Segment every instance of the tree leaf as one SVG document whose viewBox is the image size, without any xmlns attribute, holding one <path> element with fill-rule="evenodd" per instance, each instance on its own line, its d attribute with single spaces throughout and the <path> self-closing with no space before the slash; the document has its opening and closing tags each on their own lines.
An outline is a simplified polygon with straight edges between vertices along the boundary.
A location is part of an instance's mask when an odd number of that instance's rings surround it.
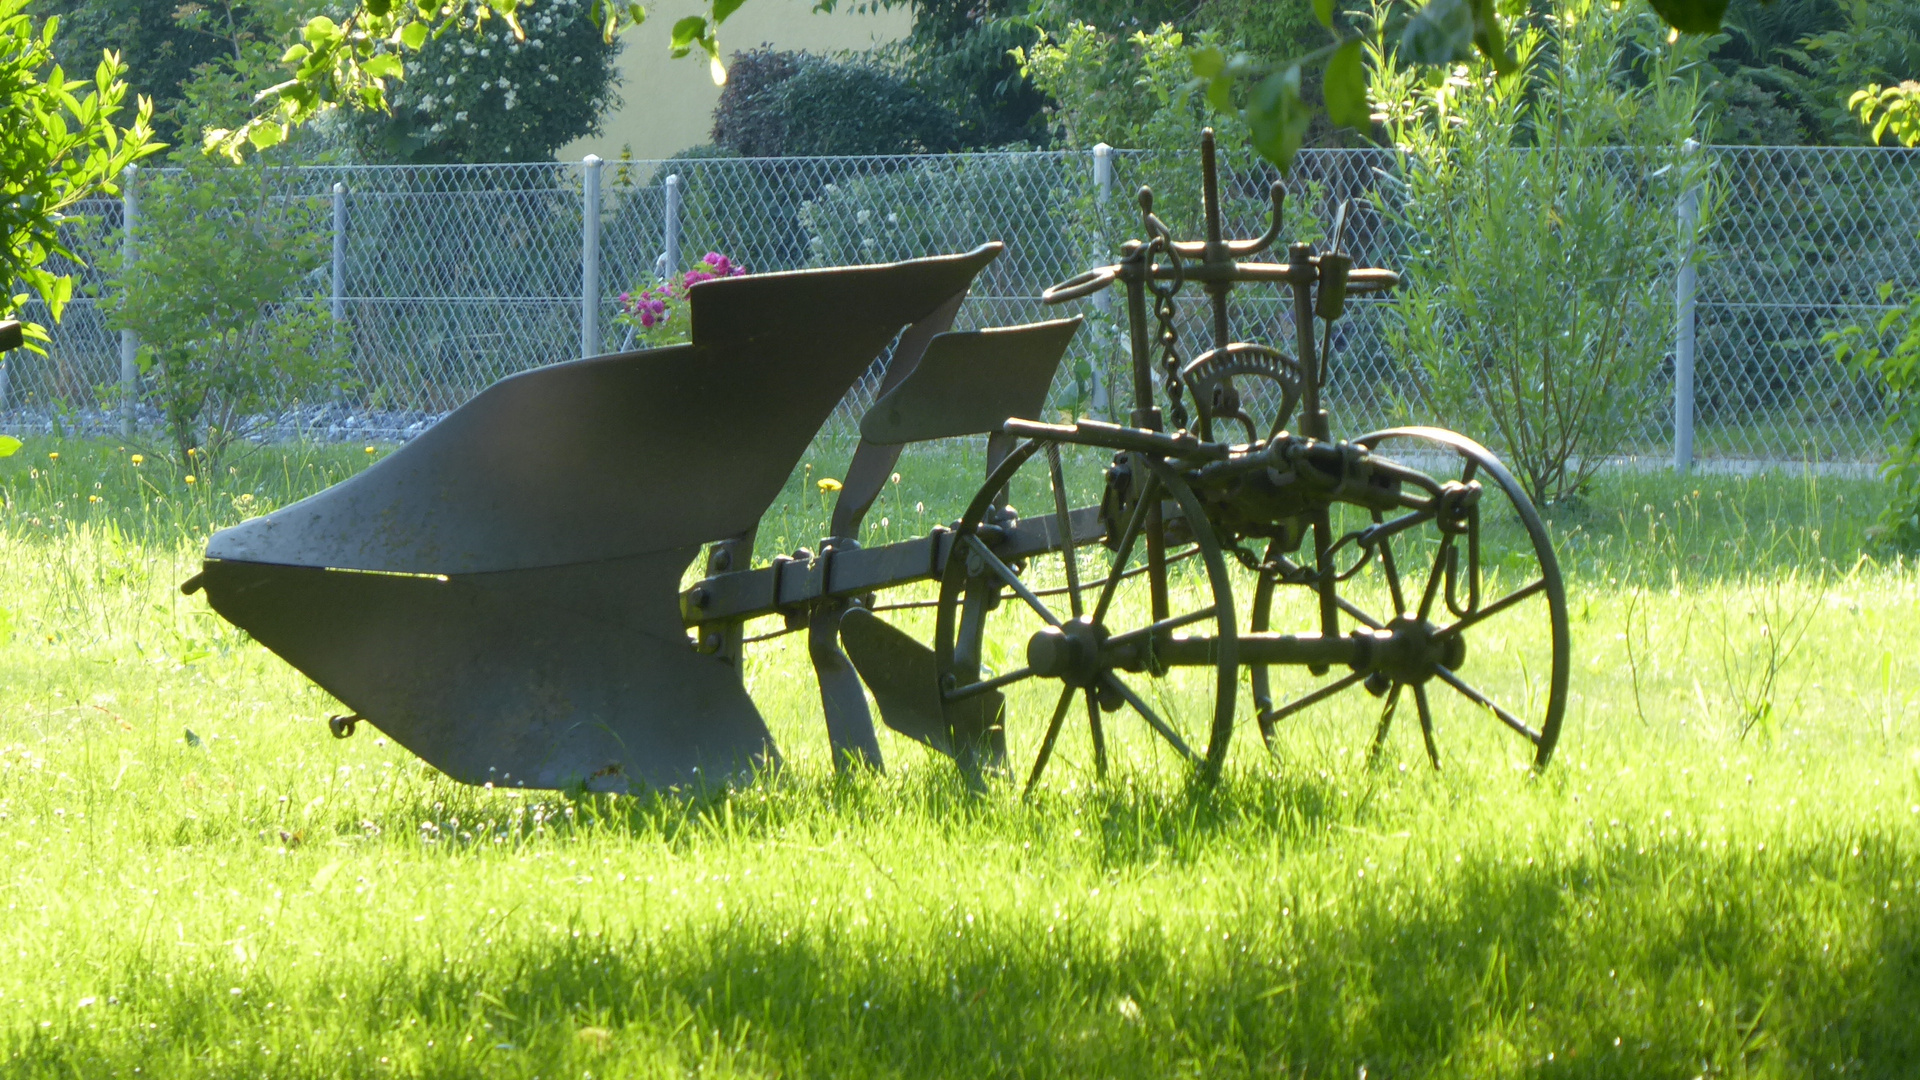
<svg viewBox="0 0 1920 1080">
<path fill-rule="evenodd" d="M 1729 0 L 1650 0 L 1651 5 L 1657 14 L 1671 26 L 1684 33 L 1695 34 L 1709 34 L 1719 31 Z"/>
<path fill-rule="evenodd" d="M 392 0 L 365 0 L 367 12 L 377 18 L 383 18 L 391 12 Z"/>
<path fill-rule="evenodd" d="M 11 436 L 0 435 L 0 458 L 10 457 L 18 451 L 23 445 L 20 440 Z"/>
<path fill-rule="evenodd" d="M 735 12 L 746 0 L 712 0 L 712 19 L 715 26 L 721 24 Z"/>
<path fill-rule="evenodd" d="M 371 78 L 404 77 L 404 68 L 400 58 L 392 54 L 382 53 L 371 57 L 362 64 L 362 71 Z"/>
<path fill-rule="evenodd" d="M 407 24 L 401 31 L 401 41 L 407 48 L 417 51 L 424 45 L 428 36 L 428 27 L 424 22 L 414 21 Z"/>
<path fill-rule="evenodd" d="M 281 125 L 274 123 L 262 123 L 255 126 L 248 133 L 248 141 L 256 150 L 263 151 L 284 141 L 286 132 Z"/>
<path fill-rule="evenodd" d="M 647 18 L 647 11 L 643 5 L 636 3 L 629 3 L 627 7 L 629 17 L 635 27 L 643 25 Z"/>
<path fill-rule="evenodd" d="M 1192 51 L 1190 55 L 1190 64 L 1195 75 L 1202 80 L 1213 80 L 1219 77 L 1225 69 L 1227 60 L 1225 53 L 1219 47 L 1209 45 Z"/>
<path fill-rule="evenodd" d="M 1475 34 L 1474 18 L 1468 0 L 1432 0 L 1407 23 L 1400 45 L 1404 60 L 1417 64 L 1444 65 L 1466 60 L 1471 58 Z"/>
<path fill-rule="evenodd" d="M 1367 98 L 1365 73 L 1361 55 L 1361 42 L 1356 38 L 1341 44 L 1329 61 L 1324 76 L 1324 92 L 1328 117 L 1334 124 L 1364 131 L 1370 127 L 1371 116 Z"/>
<path fill-rule="evenodd" d="M 1266 159 L 1284 171 L 1288 171 L 1310 121 L 1310 113 L 1299 93 L 1300 71 L 1296 65 L 1266 77 L 1254 88 L 1246 114 L 1254 147 Z"/>
<path fill-rule="evenodd" d="M 700 16 L 686 16 L 677 21 L 672 27 L 670 41 L 670 51 L 673 58 L 685 57 L 706 33 L 707 20 Z"/>
<path fill-rule="evenodd" d="M 1332 29 L 1334 25 L 1334 13 L 1335 9 L 1334 0 L 1313 0 L 1313 11 L 1317 20 L 1328 29 Z"/>
<path fill-rule="evenodd" d="M 1513 73 L 1518 63 L 1507 47 L 1504 30 L 1497 13 L 1494 0 L 1469 0 L 1474 27 L 1473 42 L 1483 56 L 1493 63 L 1497 73 L 1504 76 Z"/>
</svg>

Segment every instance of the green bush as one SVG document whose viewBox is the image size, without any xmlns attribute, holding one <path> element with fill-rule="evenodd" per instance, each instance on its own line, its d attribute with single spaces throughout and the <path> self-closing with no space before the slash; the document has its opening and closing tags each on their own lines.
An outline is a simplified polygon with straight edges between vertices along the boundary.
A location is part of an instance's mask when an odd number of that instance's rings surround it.
<svg viewBox="0 0 1920 1080">
<path fill-rule="evenodd" d="M 747 157 L 789 157 L 895 155 L 952 151 L 961 143 L 953 115 L 900 76 L 871 64 L 763 51 L 735 56 L 736 67 L 747 67 L 741 85 L 725 90 L 715 113 L 714 140 L 719 145 Z"/>
<path fill-rule="evenodd" d="M 1893 485 L 1893 496 L 1879 523 L 1880 536 L 1885 542 L 1908 550 L 1920 548 L 1920 290 L 1909 294 L 1904 305 L 1890 308 L 1871 324 L 1851 326 L 1826 335 L 1825 342 L 1835 346 L 1836 357 L 1854 375 L 1874 379 L 1883 389 L 1886 410 L 1883 430 L 1892 438 L 1881 474 Z M 1896 288 L 1890 281 L 1879 288 L 1879 298 L 1883 304 L 1892 302 Z"/>
<path fill-rule="evenodd" d="M 105 301 L 112 329 L 133 331 L 140 339 L 141 397 L 160 410 L 179 465 L 189 471 L 215 469 L 236 441 L 249 435 L 268 408 L 340 386 L 347 358 L 328 313 L 316 302 L 301 299 L 303 279 L 326 261 L 327 237 L 318 220 L 324 211 L 319 201 L 274 198 L 262 166 L 226 167 L 202 159 L 177 177 L 159 177 L 143 185 L 135 255 L 116 266 Z"/>
<path fill-rule="evenodd" d="M 1685 73 L 1701 46 L 1689 38 L 1674 46 L 1644 4 L 1612 8 L 1597 0 L 1560 0 L 1551 17 L 1514 35 L 1520 70 L 1502 78 L 1481 62 L 1438 76 L 1400 66 L 1384 36 L 1373 40 L 1374 90 L 1404 161 L 1395 190 L 1382 200 L 1405 233 L 1407 282 L 1393 297 L 1389 342 L 1411 367 L 1419 403 L 1429 419 L 1486 440 L 1503 452 L 1534 500 L 1546 504 L 1581 491 L 1601 464 L 1644 428 L 1664 396 L 1654 391 L 1668 337 L 1671 274 L 1685 247 L 1674 223 L 1674 204 L 1699 171 L 1682 147 L 1700 118 L 1698 87 Z M 1645 59 L 1640 80 L 1620 78 L 1629 46 Z"/>
</svg>

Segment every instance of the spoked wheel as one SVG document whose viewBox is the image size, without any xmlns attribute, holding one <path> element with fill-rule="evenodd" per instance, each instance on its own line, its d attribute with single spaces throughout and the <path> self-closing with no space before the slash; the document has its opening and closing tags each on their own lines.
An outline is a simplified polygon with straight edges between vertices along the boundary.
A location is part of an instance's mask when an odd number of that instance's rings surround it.
<svg viewBox="0 0 1920 1080">
<path fill-rule="evenodd" d="M 1491 451 L 1464 436 L 1433 427 L 1383 429 L 1352 441 L 1383 456 L 1427 473 L 1452 491 L 1425 513 L 1373 514 L 1375 524 L 1386 523 L 1370 546 L 1350 545 L 1336 560 L 1343 624 L 1390 631 L 1423 647 L 1425 660 L 1393 671 L 1341 672 L 1274 705 L 1269 668 L 1253 667 L 1252 680 L 1262 733 L 1272 747 L 1280 721 L 1358 687 L 1381 699 L 1368 759 L 1377 761 L 1398 718 L 1417 717 L 1426 756 L 1439 769 L 1451 733 L 1457 746 L 1481 726 L 1520 740 L 1536 770 L 1548 764 L 1558 739 L 1566 703 L 1569 668 L 1569 630 L 1564 584 L 1545 528 L 1527 494 Z M 1263 632 L 1272 618 L 1276 579 L 1308 580 L 1313 569 L 1276 556 L 1280 574 L 1262 577 L 1255 593 L 1250 629 Z"/>
<path fill-rule="evenodd" d="M 1069 504 L 1057 444 L 1031 440 L 1012 451 L 990 475 L 958 524 L 941 584 L 934 647 L 943 705 L 956 757 L 970 774 L 1016 768 L 1030 790 L 1054 759 L 1079 759 L 1104 776 L 1110 754 L 1133 742 L 1127 727 L 1109 722 L 1124 716 L 1185 762 L 1214 776 L 1225 756 L 1234 717 L 1238 663 L 1236 616 L 1226 563 L 1196 496 L 1173 470 L 1157 460 L 1134 454 L 1134 474 L 1145 484 L 1119 536 L 1075 543 L 1072 528 L 1054 528 L 1049 550 L 1009 562 L 995 552 L 1012 517 L 1003 494 L 1045 500 L 1055 523 L 1069 521 Z M 1180 508 L 1182 542 L 1167 553 L 1169 588 L 1158 620 L 1147 551 L 1154 509 L 1170 502 Z M 1154 662 L 1150 641 L 1177 632 L 1213 639 L 1208 663 L 1169 668 Z"/>
</svg>

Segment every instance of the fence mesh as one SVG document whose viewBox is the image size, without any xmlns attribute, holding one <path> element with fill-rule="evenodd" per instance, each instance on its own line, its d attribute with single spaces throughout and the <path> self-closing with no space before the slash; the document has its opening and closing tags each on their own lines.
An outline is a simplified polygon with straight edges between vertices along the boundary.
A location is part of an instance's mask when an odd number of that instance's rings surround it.
<svg viewBox="0 0 1920 1080">
<path fill-rule="evenodd" d="M 991 239 L 1006 243 L 1005 254 L 982 274 L 959 320 L 962 327 L 1003 325 L 1059 315 L 1037 301 L 1045 286 L 1115 257 L 1122 242 L 1141 232 L 1134 192 L 1146 185 L 1177 234 L 1200 235 L 1197 171 L 1192 155 L 1115 151 L 1106 170 L 1088 153 L 1022 153 L 880 158 L 610 162 L 601 166 L 598 207 L 586 207 L 583 163 L 414 167 L 303 167 L 268 171 L 273 197 L 312 205 L 318 227 L 338 231 L 333 258 L 308 275 L 311 293 L 338 311 L 351 344 L 354 380 L 330 400 L 286 403 L 277 430 L 326 439 L 406 438 L 503 375 L 631 343 L 616 319 L 618 294 L 653 281 L 666 244 L 667 176 L 680 177 L 679 248 L 683 267 L 711 249 L 757 271 L 884 261 L 964 250 Z M 1880 312 L 1879 283 L 1919 284 L 1920 152 L 1886 149 L 1708 147 L 1694 311 L 1696 454 L 1702 458 L 1870 463 L 1882 455 L 1880 390 L 1836 366 L 1820 335 Z M 122 202 L 84 204 L 67 228 L 87 265 L 47 355 L 13 353 L 0 380 L 0 411 L 13 430 L 79 431 L 111 428 L 105 404 L 121 374 L 121 345 L 100 302 L 110 288 L 106 267 L 121 244 Z M 1227 233 L 1250 237 L 1266 229 L 1269 183 L 1281 178 L 1287 197 L 1283 239 L 1321 240 L 1343 200 L 1368 199 L 1350 214 L 1343 239 L 1361 264 L 1404 269 L 1413 238 L 1392 223 L 1394 155 L 1380 150 L 1313 150 L 1283 179 L 1259 161 L 1229 157 L 1221 180 Z M 1418 376 L 1392 347 L 1392 303 L 1372 298 L 1355 301 L 1341 327 L 1327 398 L 1344 432 L 1407 419 L 1449 425 L 1449 418 L 1418 415 Z M 1055 393 L 1062 407 L 1103 409 L 1106 386 L 1125 386 L 1119 304 L 1081 301 L 1091 324 L 1078 338 Z M 1291 314 L 1280 294 L 1237 293 L 1238 337 L 1287 341 Z M 1662 403 L 1629 449 L 1656 458 L 1672 452 L 1674 413 Z M 597 336 L 583 342 L 583 267 L 598 259 Z M 1182 335 L 1204 337 L 1203 296 L 1190 287 L 1180 302 Z M 842 408 L 843 421 L 867 407 L 884 357 Z M 1650 396 L 1671 399 L 1672 349 Z M 598 252 L 583 249 L 590 209 L 598 217 Z M 144 170 L 133 185 L 137 198 L 167 170 Z"/>
</svg>

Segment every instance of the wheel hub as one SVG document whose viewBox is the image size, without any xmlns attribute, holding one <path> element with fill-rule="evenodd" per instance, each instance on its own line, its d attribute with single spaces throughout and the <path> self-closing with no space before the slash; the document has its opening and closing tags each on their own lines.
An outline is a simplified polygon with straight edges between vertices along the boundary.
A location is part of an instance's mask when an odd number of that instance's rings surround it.
<svg viewBox="0 0 1920 1080">
<path fill-rule="evenodd" d="M 1411 615 L 1403 615 L 1394 619 L 1382 630 L 1372 632 L 1367 667 L 1397 683 L 1420 684 L 1432 679 L 1440 666 L 1455 671 L 1463 665 L 1466 657 L 1465 641 L 1458 635 L 1439 638 L 1439 628 L 1430 622 Z"/>
<path fill-rule="evenodd" d="M 1093 624 L 1087 617 L 1082 616 L 1057 627 L 1049 626 L 1034 633 L 1027 644 L 1027 664 L 1037 676 L 1060 679 L 1072 686 L 1083 687 L 1097 684 L 1101 673 L 1100 656 L 1101 648 L 1109 633 L 1104 627 Z"/>
</svg>

